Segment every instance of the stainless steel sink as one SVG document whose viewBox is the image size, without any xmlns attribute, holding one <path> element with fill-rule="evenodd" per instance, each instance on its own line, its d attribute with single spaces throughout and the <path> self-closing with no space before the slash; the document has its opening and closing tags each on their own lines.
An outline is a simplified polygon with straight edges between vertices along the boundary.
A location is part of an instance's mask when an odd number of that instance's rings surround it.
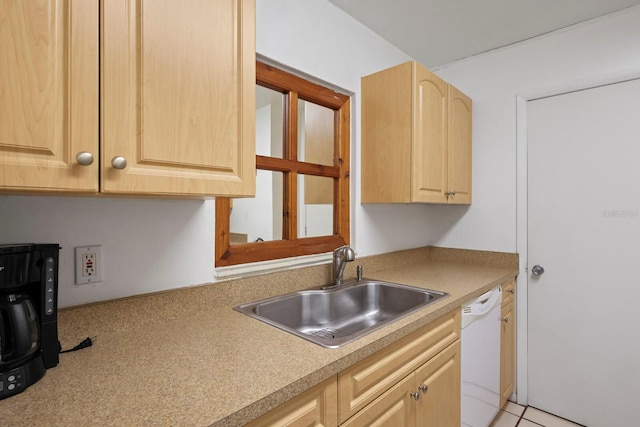
<svg viewBox="0 0 640 427">
<path fill-rule="evenodd" d="M 327 348 L 338 348 L 376 329 L 428 305 L 449 295 L 446 293 L 387 282 L 364 279 L 340 287 L 308 290 L 291 293 L 240 305 L 233 309 Z"/>
</svg>

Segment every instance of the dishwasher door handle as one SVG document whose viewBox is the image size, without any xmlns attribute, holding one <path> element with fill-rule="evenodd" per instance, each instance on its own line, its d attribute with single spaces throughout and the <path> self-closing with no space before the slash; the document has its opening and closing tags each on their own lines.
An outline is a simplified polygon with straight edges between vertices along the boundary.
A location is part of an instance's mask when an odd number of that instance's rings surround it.
<svg viewBox="0 0 640 427">
<path fill-rule="evenodd" d="M 488 312 L 495 306 L 501 302 L 502 298 L 502 291 L 500 287 L 498 287 L 484 294 L 475 300 L 463 306 L 462 315 L 482 315 Z"/>
</svg>

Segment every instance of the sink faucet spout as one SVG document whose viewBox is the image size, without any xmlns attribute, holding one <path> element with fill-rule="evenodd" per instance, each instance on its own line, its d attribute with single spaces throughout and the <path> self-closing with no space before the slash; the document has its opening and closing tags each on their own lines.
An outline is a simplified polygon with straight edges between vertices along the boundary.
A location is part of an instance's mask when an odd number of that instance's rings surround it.
<svg viewBox="0 0 640 427">
<path fill-rule="evenodd" d="M 345 267 L 347 262 L 355 261 L 355 253 L 353 249 L 349 246 L 345 245 L 334 250 L 333 255 L 333 272 L 332 276 L 333 280 L 333 286 L 340 286 L 343 282 L 343 275 Z"/>
</svg>

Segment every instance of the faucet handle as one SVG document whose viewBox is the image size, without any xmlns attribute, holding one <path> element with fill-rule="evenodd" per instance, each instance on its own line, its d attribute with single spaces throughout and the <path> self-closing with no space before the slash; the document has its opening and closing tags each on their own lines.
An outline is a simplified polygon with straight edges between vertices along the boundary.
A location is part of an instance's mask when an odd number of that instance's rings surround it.
<svg viewBox="0 0 640 427">
<path fill-rule="evenodd" d="M 349 245 L 345 245 L 344 247 L 344 251 L 345 261 L 350 262 L 355 260 L 355 251 Z"/>
<path fill-rule="evenodd" d="M 362 265 L 358 265 L 357 268 L 356 279 L 359 283 L 362 280 L 363 276 L 363 267 Z"/>
<path fill-rule="evenodd" d="M 334 258 L 339 257 L 344 257 L 344 261 L 349 262 L 355 260 L 355 251 L 348 245 L 343 245 L 343 246 L 336 248 L 333 252 Z"/>
<path fill-rule="evenodd" d="M 336 248 L 333 252 L 334 256 L 340 255 L 346 251 L 349 246 L 347 245 L 343 245 L 343 246 Z"/>
</svg>

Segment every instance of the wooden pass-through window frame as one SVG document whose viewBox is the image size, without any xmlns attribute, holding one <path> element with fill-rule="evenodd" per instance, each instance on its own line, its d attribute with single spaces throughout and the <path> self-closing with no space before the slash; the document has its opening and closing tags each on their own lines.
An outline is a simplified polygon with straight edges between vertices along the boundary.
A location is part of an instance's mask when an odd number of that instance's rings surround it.
<svg viewBox="0 0 640 427">
<path fill-rule="evenodd" d="M 350 225 L 349 172 L 350 160 L 350 98 L 333 90 L 309 81 L 266 64 L 257 61 L 256 68 L 256 84 L 283 93 L 283 103 L 284 155 L 280 158 L 256 155 L 256 169 L 282 172 L 284 177 L 284 188 L 282 214 L 283 223 L 282 240 L 257 242 L 235 245 L 230 245 L 230 221 L 231 199 L 220 197 L 216 198 L 215 266 L 226 266 L 328 252 L 338 247 L 349 243 Z M 298 204 L 298 174 L 332 178 L 334 182 L 333 201 L 333 235 L 327 236 L 298 238 L 297 208 Z M 333 166 L 310 163 L 298 160 L 298 99 L 301 99 L 334 110 L 334 137 Z"/>
</svg>

